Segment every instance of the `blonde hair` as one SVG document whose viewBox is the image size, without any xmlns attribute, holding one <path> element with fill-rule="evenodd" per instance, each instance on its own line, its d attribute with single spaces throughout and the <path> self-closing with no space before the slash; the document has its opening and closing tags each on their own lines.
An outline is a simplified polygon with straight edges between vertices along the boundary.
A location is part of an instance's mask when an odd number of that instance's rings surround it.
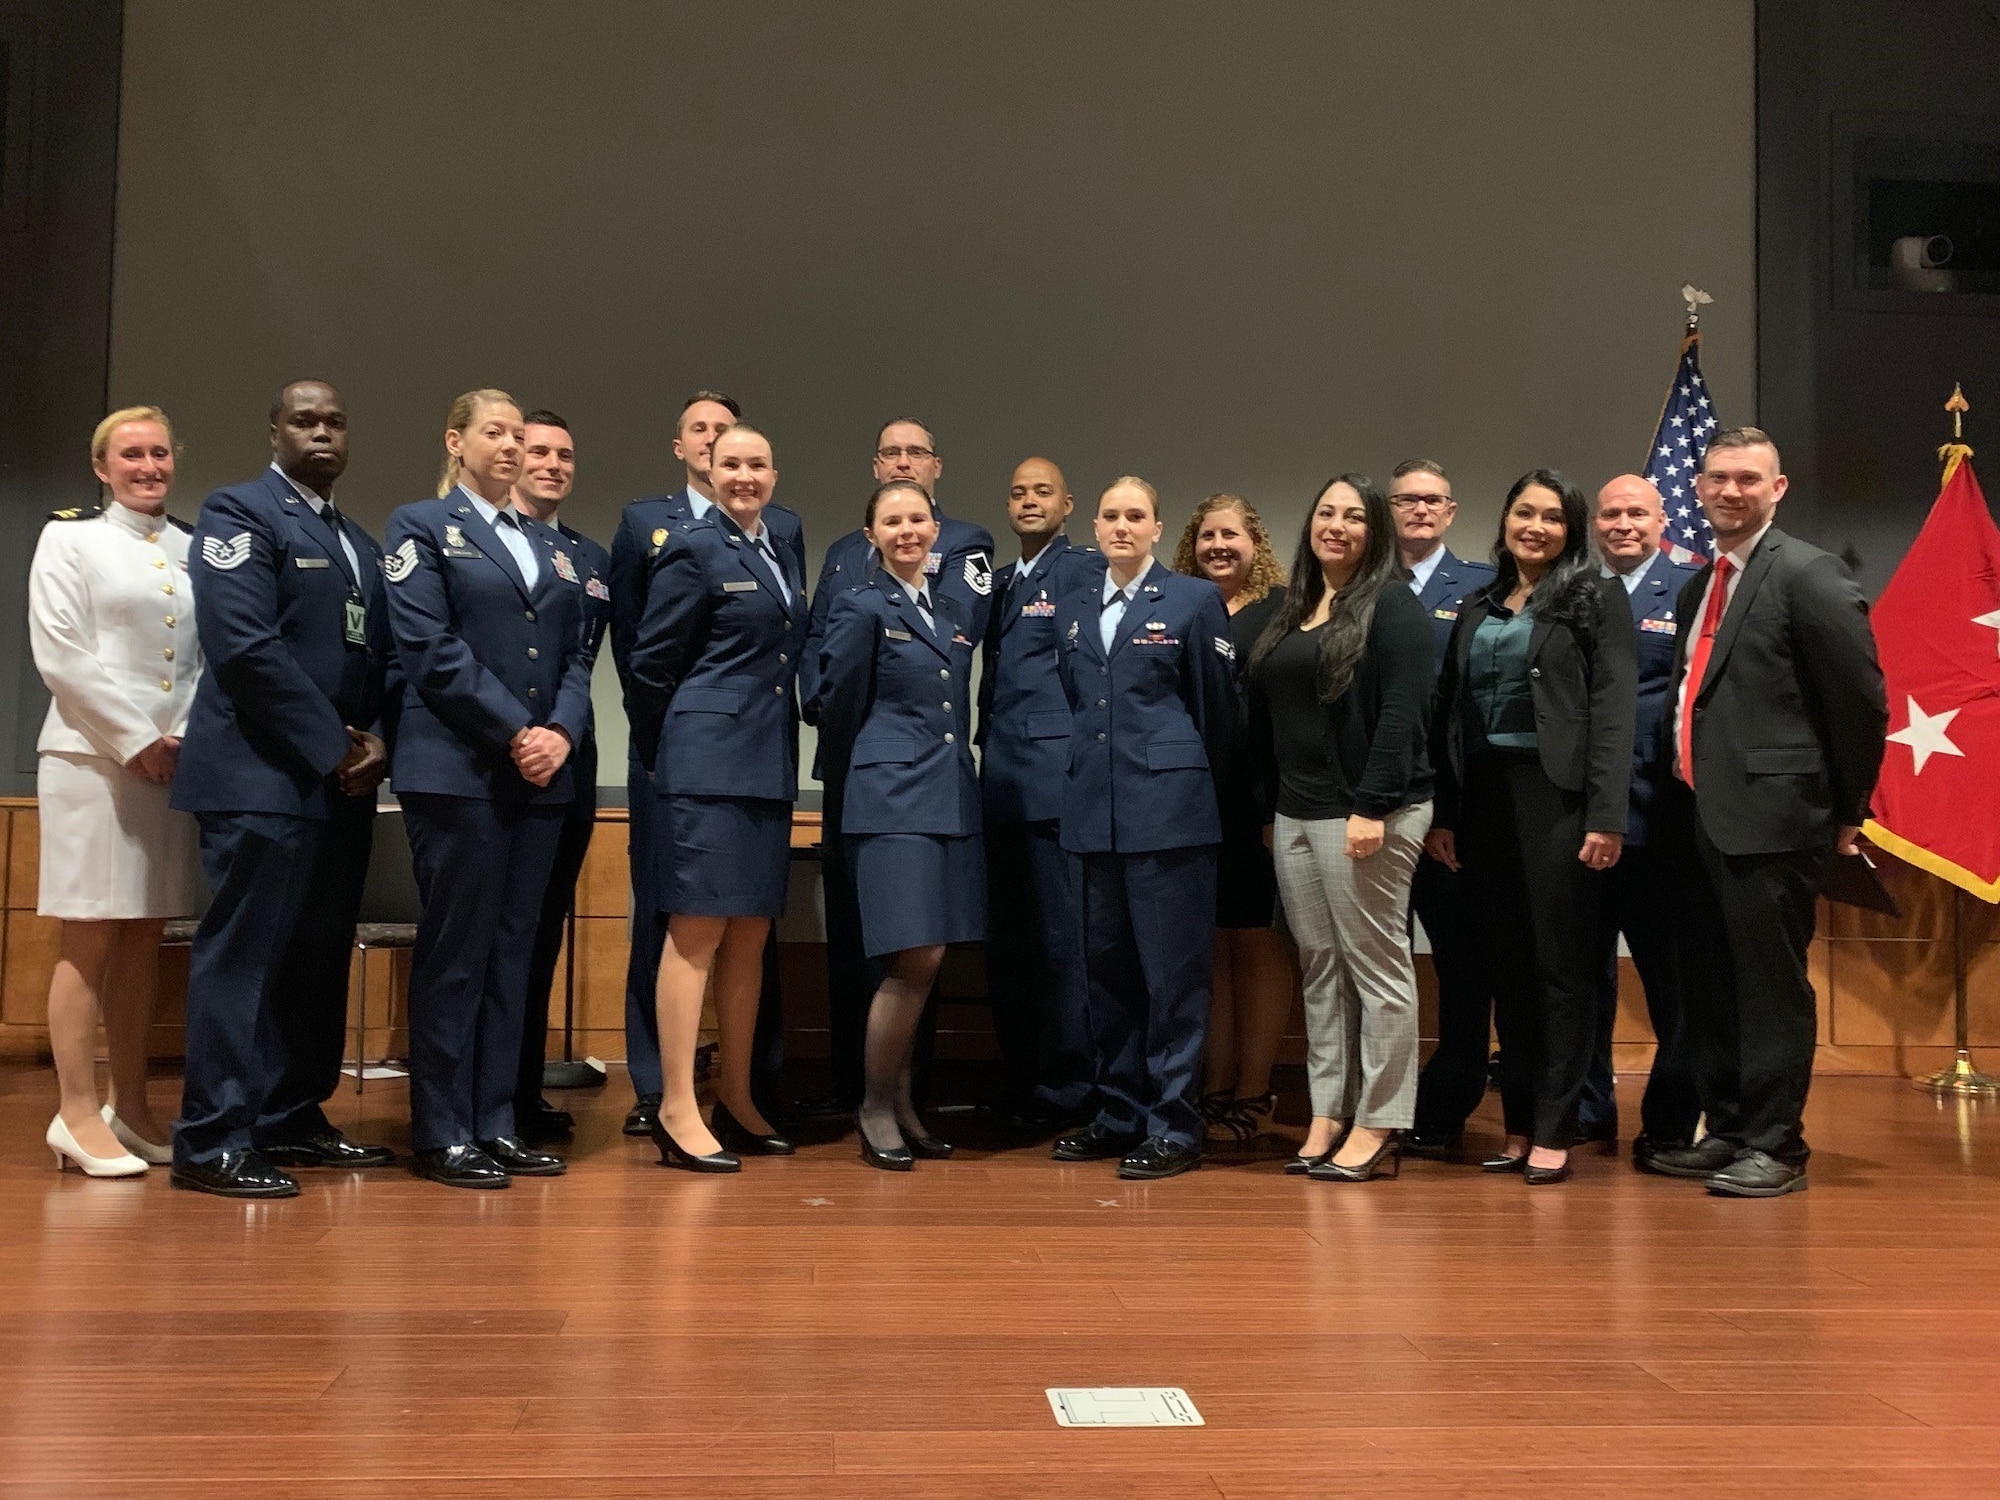
<svg viewBox="0 0 2000 1500">
<path fill-rule="evenodd" d="M 1243 515 L 1246 531 L 1253 541 L 1253 556 L 1248 575 L 1237 597 L 1246 605 L 1259 601 L 1286 579 L 1272 548 L 1260 516 L 1247 500 L 1231 493 L 1219 492 L 1208 496 L 1195 508 L 1180 538 L 1172 567 L 1175 572 L 1196 577 L 1204 577 L 1195 555 L 1196 541 L 1204 519 L 1216 511 L 1232 509 Z"/>
<path fill-rule="evenodd" d="M 1103 496 L 1120 487 L 1128 486 L 1137 488 L 1147 495 L 1156 521 L 1160 519 L 1160 508 L 1158 492 L 1150 483 L 1135 475 L 1123 475 L 1111 481 L 1100 494 L 1099 506 L 1101 506 Z"/>
<path fill-rule="evenodd" d="M 105 461 L 112 432 L 121 425 L 138 422 L 154 422 L 166 431 L 170 448 L 175 445 L 171 420 L 161 408 L 150 404 L 117 409 L 106 416 L 95 426 L 90 443 L 90 456 L 93 469 Z"/>
<path fill-rule="evenodd" d="M 452 403 L 447 420 L 447 430 L 463 435 L 473 423 L 481 407 L 488 405 L 508 405 L 520 410 L 519 403 L 507 392 L 494 388 L 482 388 L 462 393 Z M 437 498 L 449 496 L 459 483 L 462 469 L 460 458 L 447 450 L 437 487 Z"/>
</svg>

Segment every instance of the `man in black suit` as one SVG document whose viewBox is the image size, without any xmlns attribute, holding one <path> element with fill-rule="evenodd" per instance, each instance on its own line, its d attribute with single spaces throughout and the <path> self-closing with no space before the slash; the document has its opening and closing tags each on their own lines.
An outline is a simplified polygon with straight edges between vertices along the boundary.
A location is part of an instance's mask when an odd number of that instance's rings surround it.
<svg viewBox="0 0 2000 1500">
<path fill-rule="evenodd" d="M 1885 690 L 1863 598 L 1840 560 L 1775 528 L 1773 518 L 1788 485 L 1774 443 L 1762 430 L 1727 428 L 1711 440 L 1695 487 L 1716 536 L 1716 561 L 1680 592 L 1679 614 L 1692 628 L 1679 637 L 1673 722 L 1675 775 L 1664 823 L 1677 826 L 1682 853 L 1684 1025 L 1709 1130 L 1702 1142 L 1642 1158 L 1641 1165 L 1666 1175 L 1700 1178 L 1713 1193 L 1769 1198 L 1807 1187 L 1801 1118 L 1815 1057 L 1816 1005 L 1806 966 L 1819 892 L 1835 854 L 1853 854 L 1884 751 L 1888 717 Z"/>
</svg>

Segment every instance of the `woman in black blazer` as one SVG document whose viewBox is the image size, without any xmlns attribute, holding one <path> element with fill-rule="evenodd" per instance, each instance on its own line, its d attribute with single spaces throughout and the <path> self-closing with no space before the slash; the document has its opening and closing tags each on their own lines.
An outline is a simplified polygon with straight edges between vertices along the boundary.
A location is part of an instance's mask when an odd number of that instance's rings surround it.
<svg viewBox="0 0 2000 1500">
<path fill-rule="evenodd" d="M 1533 1184 L 1564 1181 L 1592 1038 L 1601 876 L 1620 856 L 1626 825 L 1636 698 L 1635 640 L 1628 603 L 1618 580 L 1603 577 L 1589 549 L 1589 518 L 1583 494 L 1559 473 L 1538 468 L 1515 482 L 1503 508 L 1493 584 L 1467 600 L 1450 640 L 1431 722 L 1436 811 L 1425 847 L 1442 862 L 1469 875 L 1495 998 L 1506 1145 L 1482 1165 L 1491 1172 L 1523 1171 Z"/>
</svg>

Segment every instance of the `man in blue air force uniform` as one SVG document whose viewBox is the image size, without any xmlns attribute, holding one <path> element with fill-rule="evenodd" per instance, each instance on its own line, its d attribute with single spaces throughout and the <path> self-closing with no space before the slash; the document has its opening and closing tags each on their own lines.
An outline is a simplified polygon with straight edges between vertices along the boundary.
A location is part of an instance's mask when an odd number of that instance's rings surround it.
<svg viewBox="0 0 2000 1500">
<path fill-rule="evenodd" d="M 1702 570 L 1675 562 L 1660 549 L 1666 522 L 1658 489 L 1639 475 L 1622 475 L 1606 484 L 1597 497 L 1593 528 L 1606 573 L 1624 582 L 1636 628 L 1638 695 L 1629 824 L 1621 860 L 1607 873 L 1600 939 L 1604 956 L 1595 1044 L 1579 1110 L 1580 1138 L 1615 1142 L 1619 1136 L 1611 1039 L 1617 1012 L 1617 938 L 1622 931 L 1641 980 L 1658 1048 L 1642 1103 L 1642 1129 L 1633 1144 L 1635 1162 L 1645 1163 L 1654 1151 L 1691 1145 L 1700 1107 L 1690 1062 L 1681 1043 L 1681 1010 L 1669 868 L 1649 838 L 1649 823 L 1665 777 L 1671 774 L 1670 697 L 1679 624 L 1675 614 L 1678 594 Z"/>
<path fill-rule="evenodd" d="M 1413 1130 L 1405 1139 L 1406 1154 L 1456 1160 L 1463 1124 L 1483 1096 L 1487 1075 L 1492 1001 L 1476 946 L 1476 934 L 1462 876 L 1427 856 L 1419 860 L 1412 885 L 1411 906 L 1429 942 L 1438 991 L 1438 1046 L 1420 1075 Z M 1412 576 L 1411 587 L 1431 617 L 1434 634 L 1434 671 L 1441 671 L 1453 627 L 1466 598 L 1492 581 L 1496 571 L 1490 564 L 1466 561 L 1453 553 L 1443 542 L 1457 512 L 1444 467 L 1430 459 L 1412 459 L 1396 465 L 1389 492 L 1401 560 Z"/>
<path fill-rule="evenodd" d="M 994 1027 L 1006 1068 L 1009 1120 L 1025 1135 L 1078 1122 L 1090 1101 L 1093 1087 L 1082 942 L 1069 861 L 1061 846 L 1059 825 L 1072 721 L 1058 671 L 1057 601 L 1102 578 L 1106 561 L 1096 549 L 1071 545 L 1064 529 L 1074 504 L 1061 470 L 1049 460 L 1030 457 L 1014 469 L 1008 495 L 1008 520 L 1022 546 L 1018 562 L 995 569 L 991 620 L 985 635 L 978 735 L 988 877 L 988 936 L 985 953 Z"/>
<path fill-rule="evenodd" d="M 827 944 L 831 1094 L 806 1106 L 815 1112 L 852 1113 L 862 1094 L 863 1048 L 867 1010 L 880 976 L 864 954 L 859 911 L 840 837 L 836 806 L 823 808 L 822 872 Z M 874 481 L 913 480 L 932 496 L 941 529 L 925 573 L 933 592 L 957 600 L 975 648 L 981 643 L 988 623 L 994 585 L 992 536 L 985 528 L 948 516 L 936 507 L 936 489 L 944 464 L 929 426 L 912 418 L 894 418 L 879 428 L 873 460 Z M 808 642 L 799 682 L 801 702 L 811 703 L 817 694 L 816 664 L 833 600 L 840 592 L 867 584 L 880 562 L 864 531 L 858 528 L 835 541 L 826 552 L 813 597 Z M 918 1057 L 921 1068 L 927 1045 L 920 1039 Z"/>
<path fill-rule="evenodd" d="M 699 390 L 685 398 L 672 450 L 684 466 L 685 486 L 671 494 L 638 498 L 626 504 L 611 549 L 611 644 L 629 724 L 633 708 L 631 656 L 646 605 L 653 564 L 670 531 L 707 516 L 715 504 L 709 477 L 710 454 L 715 438 L 741 418 L 739 404 L 721 391 Z M 657 1025 L 656 981 L 666 930 L 654 896 L 658 874 L 653 865 L 655 800 L 653 765 L 640 758 L 635 740 L 628 739 L 628 847 L 632 896 L 625 1013 L 627 1065 L 636 1100 L 622 1127 L 627 1136 L 648 1136 L 663 1092 Z M 760 1108 L 776 1109 L 777 1072 L 782 1053 L 782 1013 L 776 999 L 775 933 L 766 955 L 765 999 L 759 1012 L 754 1079 Z M 778 549 L 791 555 L 801 577 L 807 569 L 801 517 L 781 504 L 771 503 L 762 516 Z"/>
<path fill-rule="evenodd" d="M 257 479 L 217 491 L 203 505 L 190 552 L 196 619 L 205 659 L 173 790 L 173 806 L 196 815 L 213 902 L 194 939 L 187 994 L 186 1073 L 173 1170 L 175 1185 L 235 1197 L 292 1196 L 299 1188 L 282 1167 L 374 1167 L 394 1161 L 388 1149 L 349 1142 L 321 1110 L 338 1083 L 346 1017 L 349 958 L 369 858 L 376 791 L 389 763 L 376 727 L 397 686 L 377 543 L 333 507 L 333 488 L 347 462 L 347 416 L 339 393 L 320 381 L 299 381 L 282 389 L 271 412 L 272 465 Z"/>
</svg>

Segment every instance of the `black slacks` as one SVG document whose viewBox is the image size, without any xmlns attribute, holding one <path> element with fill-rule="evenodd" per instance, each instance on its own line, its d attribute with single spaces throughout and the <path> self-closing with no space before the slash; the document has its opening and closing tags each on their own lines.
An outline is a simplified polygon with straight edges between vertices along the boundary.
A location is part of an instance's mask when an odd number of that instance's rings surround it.
<svg viewBox="0 0 2000 1500">
<path fill-rule="evenodd" d="M 1070 857 L 1061 849 L 1057 821 L 992 823 L 985 831 L 989 924 L 985 955 L 994 1029 L 1007 1072 L 1009 1096 L 1015 1103 L 1067 1114 L 1083 1108 L 1092 1092 L 1092 1068 L 1078 894 L 1073 889 Z"/>
<path fill-rule="evenodd" d="M 1612 1033 L 1617 1013 L 1617 940 L 1623 933 L 1642 984 L 1657 1047 L 1641 1105 L 1641 1128 L 1650 1142 L 1662 1146 L 1690 1143 L 1700 1112 L 1699 1098 L 1683 1039 L 1681 984 L 1677 946 L 1679 904 L 1674 897 L 1673 863 L 1667 852 L 1650 843 L 1626 846 L 1619 862 L 1604 875 L 1598 949 L 1602 956 L 1593 1048 L 1579 1113 L 1584 1121 L 1616 1123 L 1615 1075 L 1612 1065 Z"/>
<path fill-rule="evenodd" d="M 1470 885 L 1493 990 L 1501 1056 L 1501 1087 L 1506 1131 L 1542 1147 L 1565 1150 L 1575 1140 L 1578 1102 L 1593 1045 L 1599 973 L 1598 926 L 1604 878 L 1577 859 L 1583 836 L 1582 797 L 1550 783 L 1536 756 L 1494 752 L 1469 758 L 1456 848 Z"/>
<path fill-rule="evenodd" d="M 1817 1035 L 1817 1007 L 1807 968 L 1818 894 L 1833 856 L 1831 831 L 1814 849 L 1735 857 L 1717 849 L 1699 823 L 1691 793 L 1676 783 L 1673 808 L 1682 825 L 1680 898 L 1686 913 L 1680 952 L 1685 983 L 1685 1036 L 1709 1133 L 1784 1161 L 1803 1164 L 1810 1154 L 1800 1120 L 1810 1085 Z"/>
<path fill-rule="evenodd" d="M 1426 855 L 1419 859 L 1412 884 L 1411 907 L 1428 940 L 1438 988 L 1437 1046 L 1420 1072 L 1413 1126 L 1415 1134 L 1432 1139 L 1455 1137 L 1483 1097 L 1487 1085 L 1493 1003 L 1491 986 L 1484 970 L 1467 878 Z"/>
</svg>

